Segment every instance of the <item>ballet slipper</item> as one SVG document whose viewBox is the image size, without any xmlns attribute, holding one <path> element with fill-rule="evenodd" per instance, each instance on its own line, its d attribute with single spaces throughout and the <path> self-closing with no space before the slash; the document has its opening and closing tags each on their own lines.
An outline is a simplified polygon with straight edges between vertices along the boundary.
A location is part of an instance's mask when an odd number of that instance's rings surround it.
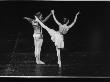
<svg viewBox="0 0 110 82">
<path fill-rule="evenodd" d="M 39 64 L 45 64 L 43 61 L 39 60 L 37 60 L 36 63 Z"/>
</svg>

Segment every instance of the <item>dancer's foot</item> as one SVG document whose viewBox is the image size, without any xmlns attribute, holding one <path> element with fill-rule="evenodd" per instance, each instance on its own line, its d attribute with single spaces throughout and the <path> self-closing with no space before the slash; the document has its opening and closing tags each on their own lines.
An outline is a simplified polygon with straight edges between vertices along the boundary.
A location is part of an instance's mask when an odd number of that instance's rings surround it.
<svg viewBox="0 0 110 82">
<path fill-rule="evenodd" d="M 60 68 L 61 66 L 61 61 L 58 61 L 58 64 Z"/>
<path fill-rule="evenodd" d="M 39 60 L 37 60 L 36 63 L 39 64 L 45 64 L 43 61 Z"/>
</svg>

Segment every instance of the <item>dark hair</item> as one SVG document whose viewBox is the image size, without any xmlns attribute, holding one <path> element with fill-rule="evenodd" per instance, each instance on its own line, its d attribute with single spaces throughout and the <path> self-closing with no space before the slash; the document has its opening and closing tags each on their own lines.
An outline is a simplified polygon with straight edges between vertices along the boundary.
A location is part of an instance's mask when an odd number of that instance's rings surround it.
<svg viewBox="0 0 110 82">
<path fill-rule="evenodd" d="M 67 22 L 67 18 L 63 18 L 63 23 L 66 23 Z"/>
<path fill-rule="evenodd" d="M 43 18 L 41 12 L 38 12 L 34 15 L 36 16 L 40 19 L 41 19 Z M 40 17 L 41 17 L 42 18 L 40 18 Z"/>
</svg>

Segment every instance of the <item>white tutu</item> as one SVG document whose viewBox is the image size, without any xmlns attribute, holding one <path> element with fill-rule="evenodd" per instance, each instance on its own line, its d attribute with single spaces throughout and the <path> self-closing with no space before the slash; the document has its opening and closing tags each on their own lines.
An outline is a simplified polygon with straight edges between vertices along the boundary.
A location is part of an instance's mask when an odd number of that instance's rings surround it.
<svg viewBox="0 0 110 82">
<path fill-rule="evenodd" d="M 63 35 L 59 34 L 61 33 L 55 31 L 51 29 L 50 31 L 49 29 L 49 33 L 51 37 L 51 39 L 55 44 L 56 47 L 60 48 L 64 48 L 64 46 Z"/>
</svg>

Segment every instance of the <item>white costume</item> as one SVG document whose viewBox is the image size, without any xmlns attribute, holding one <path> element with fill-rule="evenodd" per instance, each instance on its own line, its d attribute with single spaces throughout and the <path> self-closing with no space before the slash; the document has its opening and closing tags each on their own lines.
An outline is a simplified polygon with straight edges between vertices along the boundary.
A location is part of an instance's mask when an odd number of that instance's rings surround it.
<svg viewBox="0 0 110 82">
<path fill-rule="evenodd" d="M 41 34 L 38 34 L 34 33 L 33 35 L 35 48 L 35 56 L 36 58 L 39 53 L 40 55 L 41 48 L 43 41 L 42 37 L 41 39 Z"/>
<path fill-rule="evenodd" d="M 39 64 L 46 64 L 40 60 L 40 54 L 43 41 L 42 28 L 42 27 L 38 25 L 38 22 L 32 19 L 25 17 L 25 19 L 26 19 L 30 22 L 32 23 L 34 30 L 33 38 L 34 38 L 35 51 L 34 51 L 36 59 L 36 63 Z M 49 18 L 51 14 L 51 12 L 43 21 L 42 19 L 42 13 L 41 15 L 39 11 L 36 15 L 39 15 L 39 17 L 42 21 L 42 22 L 46 22 Z"/>
<path fill-rule="evenodd" d="M 38 22 L 34 22 L 36 21 L 29 18 L 24 18 L 26 19 L 32 23 L 34 30 L 33 39 L 34 37 L 34 44 L 35 48 L 34 52 L 36 59 L 36 63 L 39 64 L 46 64 L 40 60 L 40 54 L 43 41 L 42 28 L 43 27 L 38 26 Z"/>
<path fill-rule="evenodd" d="M 35 48 L 35 52 L 33 53 L 35 53 L 36 61 L 37 64 L 44 64 L 44 62 L 40 61 L 40 54 L 43 41 L 43 37 L 42 39 L 41 34 L 38 34 L 34 33 L 33 35 Z"/>
<path fill-rule="evenodd" d="M 69 19 L 65 24 L 61 24 L 56 18 L 54 14 L 54 10 L 51 11 L 55 22 L 57 23 L 59 27 L 59 31 L 56 32 L 58 33 L 55 33 L 56 40 L 55 38 L 56 45 L 55 43 L 58 59 L 59 67 L 61 67 L 61 61 L 60 57 L 61 59 L 60 54 L 60 48 L 64 48 L 64 44 L 63 35 L 67 33 L 70 28 L 75 24 L 77 17 L 77 16 L 79 13 L 80 12 L 77 13 L 75 18 L 73 22 L 73 23 L 68 26 L 67 24 L 69 23 Z"/>
<path fill-rule="evenodd" d="M 64 48 L 64 42 L 63 35 L 62 35 L 58 32 L 51 29 L 50 31 L 49 29 L 50 36 L 51 34 L 51 40 L 56 44 L 54 45 L 58 48 Z"/>
<path fill-rule="evenodd" d="M 41 38 L 41 34 L 39 33 L 34 33 L 33 35 L 33 39 L 34 37 L 37 41 L 38 40 Z"/>
</svg>

